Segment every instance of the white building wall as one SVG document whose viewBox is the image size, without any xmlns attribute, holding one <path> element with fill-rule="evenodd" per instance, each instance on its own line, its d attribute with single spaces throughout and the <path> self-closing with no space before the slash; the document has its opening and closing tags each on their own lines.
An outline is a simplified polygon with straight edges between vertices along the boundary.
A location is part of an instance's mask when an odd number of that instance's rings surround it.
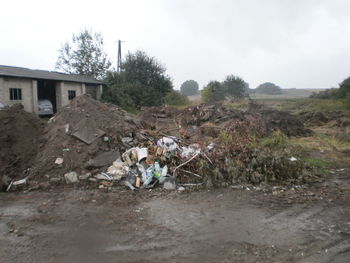
<svg viewBox="0 0 350 263">
<path fill-rule="evenodd" d="M 34 113 L 38 113 L 38 96 L 37 81 L 31 79 L 0 77 L 0 101 L 8 105 L 12 105 L 16 103 L 20 103 L 24 106 L 24 110 Z M 69 90 L 74 90 L 76 93 L 76 97 L 86 93 L 86 84 L 82 83 L 66 82 L 61 82 L 57 82 L 56 87 L 56 100 L 57 110 L 66 105 L 69 104 L 68 93 Z M 22 91 L 22 100 L 10 101 L 10 95 L 9 88 L 20 88 Z M 97 99 L 101 99 L 102 89 L 102 85 L 94 85 L 96 89 Z"/>
<path fill-rule="evenodd" d="M 65 105 L 69 104 L 68 93 L 69 90 L 73 90 L 76 91 L 76 96 L 79 96 L 83 94 L 84 91 L 85 93 L 85 84 L 84 87 L 81 83 L 67 82 L 63 82 L 63 86 L 61 83 L 60 94 L 61 99 L 60 103 L 61 107 L 65 106 Z M 57 90 L 56 92 L 56 98 L 57 96 Z"/>
<path fill-rule="evenodd" d="M 33 88 L 37 89 L 36 88 L 36 87 L 37 86 L 33 87 L 33 81 L 29 79 L 14 78 L 0 77 L 0 101 L 8 105 L 12 105 L 17 103 L 21 103 L 24 107 L 24 111 L 25 110 L 29 112 L 33 112 L 34 108 L 33 101 L 33 94 L 37 92 L 33 92 Z M 22 100 L 10 100 L 10 88 L 17 88 L 21 89 L 22 95 Z"/>
</svg>

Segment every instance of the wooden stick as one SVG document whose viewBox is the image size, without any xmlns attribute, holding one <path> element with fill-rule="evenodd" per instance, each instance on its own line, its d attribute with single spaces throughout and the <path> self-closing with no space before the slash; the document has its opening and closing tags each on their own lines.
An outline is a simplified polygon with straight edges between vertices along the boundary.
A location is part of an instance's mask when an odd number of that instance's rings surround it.
<svg viewBox="0 0 350 263">
<path fill-rule="evenodd" d="M 192 172 L 182 169 L 179 169 L 182 171 L 193 175 L 197 177 L 202 178 L 202 176 Z"/>
<path fill-rule="evenodd" d="M 176 170 L 181 167 L 185 165 L 191 161 L 199 155 L 201 153 L 198 153 L 196 154 L 191 158 L 182 164 L 181 164 L 174 169 L 174 177 L 176 174 Z"/>
</svg>

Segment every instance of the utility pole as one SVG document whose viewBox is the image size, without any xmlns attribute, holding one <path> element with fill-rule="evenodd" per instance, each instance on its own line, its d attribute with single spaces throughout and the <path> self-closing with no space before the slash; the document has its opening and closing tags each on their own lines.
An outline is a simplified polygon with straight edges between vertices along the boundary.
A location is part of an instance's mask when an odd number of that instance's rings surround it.
<svg viewBox="0 0 350 263">
<path fill-rule="evenodd" d="M 118 53 L 117 68 L 117 72 L 120 73 L 121 69 L 121 42 L 123 41 L 119 40 L 118 41 Z"/>
</svg>

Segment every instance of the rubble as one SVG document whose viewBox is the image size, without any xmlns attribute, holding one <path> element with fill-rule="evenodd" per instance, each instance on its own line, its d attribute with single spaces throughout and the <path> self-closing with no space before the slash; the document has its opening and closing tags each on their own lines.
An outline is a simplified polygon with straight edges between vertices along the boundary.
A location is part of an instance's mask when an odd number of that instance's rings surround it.
<svg viewBox="0 0 350 263">
<path fill-rule="evenodd" d="M 43 142 L 36 157 L 33 161 L 33 166 L 30 172 L 30 176 L 40 180 L 46 174 L 54 176 L 58 174 L 64 174 L 71 171 L 75 171 L 80 174 L 84 174 L 88 171 L 93 173 L 108 167 L 112 161 L 116 160 L 120 156 L 120 152 L 124 152 L 128 148 L 123 144 L 122 140 L 125 136 L 129 136 L 138 142 L 135 133 L 139 130 L 140 126 L 137 120 L 129 116 L 126 112 L 115 106 L 102 103 L 93 99 L 87 95 L 83 95 L 75 98 L 70 104 L 60 109 L 48 123 L 43 132 L 42 138 Z M 58 167 L 53 165 L 57 157 L 64 159 L 62 164 Z"/>
<path fill-rule="evenodd" d="M 86 95 L 74 99 L 70 104 L 59 110 L 55 116 L 51 118 L 45 128 L 33 121 L 38 134 L 32 136 L 38 145 L 30 158 L 30 169 L 26 170 L 29 180 L 45 181 L 54 184 L 60 184 L 62 176 L 67 184 L 97 184 L 99 188 L 109 188 L 113 185 L 124 185 L 132 190 L 153 188 L 158 185 L 167 190 L 179 189 L 178 185 L 193 187 L 204 186 L 208 187 L 228 185 L 243 180 L 254 183 L 282 180 L 298 180 L 303 170 L 302 162 L 290 152 L 276 152 L 253 146 L 254 138 L 268 136 L 278 129 L 288 136 L 305 136 L 311 133 L 296 118 L 288 113 L 254 106 L 250 107 L 246 110 L 238 110 L 219 105 L 211 105 L 203 104 L 179 110 L 168 107 L 153 107 L 143 112 L 136 119 L 117 107 L 97 101 Z M 156 125 L 151 125 L 152 119 Z"/>
<path fill-rule="evenodd" d="M 78 175 L 76 172 L 71 172 L 64 174 L 64 179 L 65 177 L 66 184 L 72 184 L 77 183 L 79 182 Z"/>
</svg>

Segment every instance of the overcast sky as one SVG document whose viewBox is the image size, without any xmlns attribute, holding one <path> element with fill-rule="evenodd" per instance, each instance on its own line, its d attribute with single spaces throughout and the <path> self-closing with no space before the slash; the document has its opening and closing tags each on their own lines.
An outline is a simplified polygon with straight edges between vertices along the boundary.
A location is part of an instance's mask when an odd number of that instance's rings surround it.
<svg viewBox="0 0 350 263">
<path fill-rule="evenodd" d="M 265 81 L 273 82 L 284 88 L 326 88 L 334 86 L 350 75 L 350 0 L 192 0 L 136 0 L 112 1 L 66 0 L 54 1 L 28 0 L 22 1 L 12 0 L 1 2 L 0 29 L 0 64 L 50 70 L 54 70 L 60 45 L 83 28 L 91 28 L 104 36 L 107 52 L 115 66 L 117 55 L 117 40 L 121 39 L 125 41 L 122 45 L 123 52 L 140 49 L 155 57 L 168 68 L 167 72 L 172 78 L 177 90 L 183 81 L 190 79 L 198 81 L 201 87 L 211 80 L 223 80 L 226 75 L 231 74 L 239 75 L 254 88 Z"/>
</svg>

